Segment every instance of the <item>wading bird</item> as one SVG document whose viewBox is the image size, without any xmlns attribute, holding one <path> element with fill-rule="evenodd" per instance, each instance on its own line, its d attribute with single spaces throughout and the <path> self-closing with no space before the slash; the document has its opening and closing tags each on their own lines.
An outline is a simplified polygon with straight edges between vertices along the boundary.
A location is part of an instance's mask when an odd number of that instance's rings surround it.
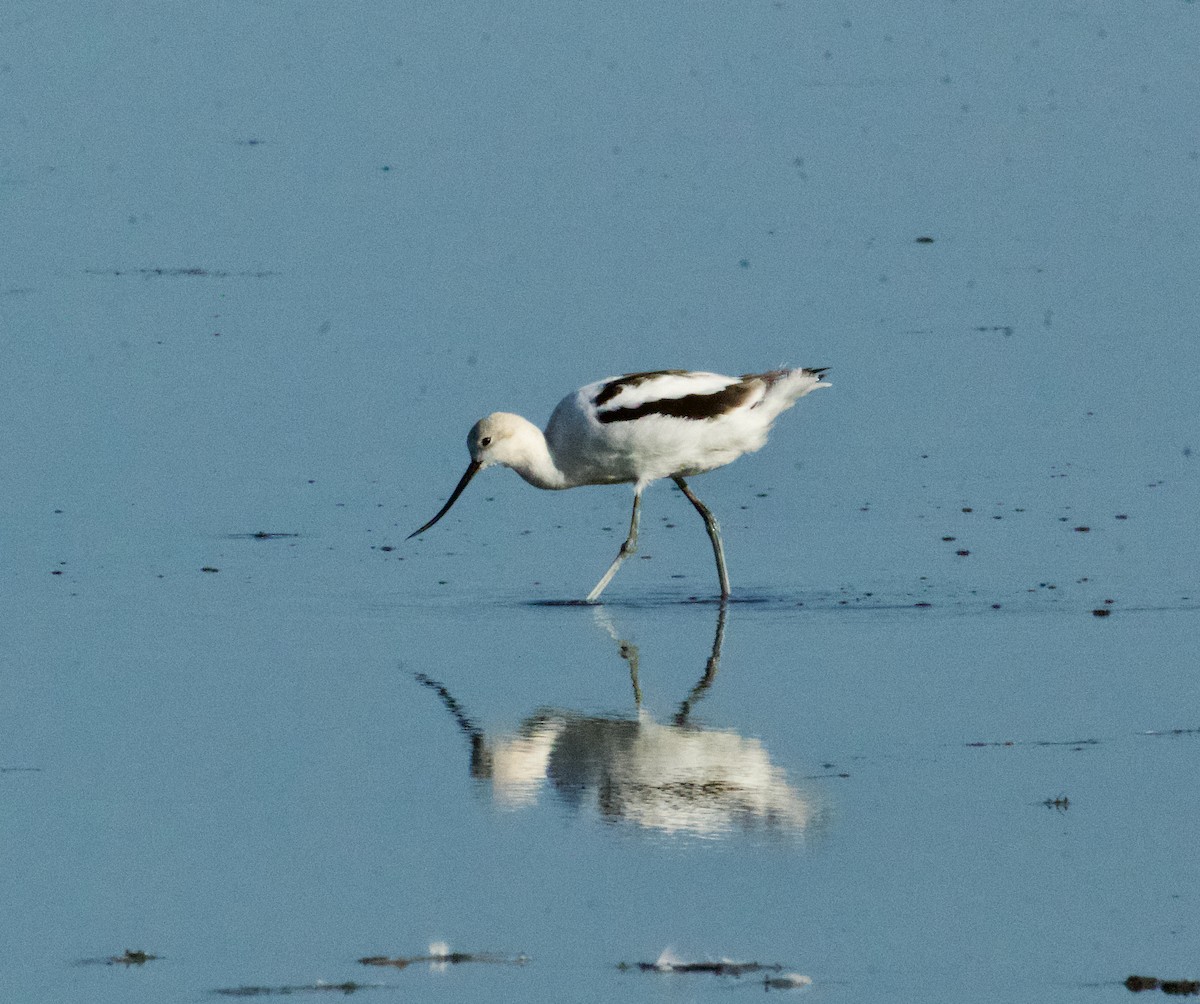
<svg viewBox="0 0 1200 1004">
<path fill-rule="evenodd" d="M 563 489 L 586 485 L 634 483 L 634 501 L 629 533 L 615 559 L 585 600 L 595 602 L 628 556 L 636 551 L 642 492 L 653 481 L 670 477 L 704 519 L 715 555 L 722 599 L 731 595 L 719 527 L 710 510 L 694 495 L 684 478 L 716 469 L 762 447 L 776 418 L 812 390 L 830 385 L 821 380 L 827 369 L 796 368 L 732 377 L 706 372 L 667 370 L 630 374 L 594 382 L 565 397 L 555 408 L 544 433 L 522 416 L 498 411 L 476 423 L 466 438 L 472 462 L 440 511 L 409 538 L 427 531 L 447 513 L 479 470 L 498 464 L 513 469 L 527 482 L 541 489 Z"/>
</svg>

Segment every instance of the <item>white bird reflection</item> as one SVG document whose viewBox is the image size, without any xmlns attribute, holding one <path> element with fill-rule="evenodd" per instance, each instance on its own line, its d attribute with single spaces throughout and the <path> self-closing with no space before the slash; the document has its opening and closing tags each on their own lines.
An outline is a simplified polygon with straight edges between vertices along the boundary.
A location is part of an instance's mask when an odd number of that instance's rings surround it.
<svg viewBox="0 0 1200 1004">
<path fill-rule="evenodd" d="M 757 739 L 742 736 L 734 731 L 702 728 L 689 720 L 693 704 L 704 696 L 718 672 L 727 609 L 720 605 L 712 651 L 701 678 L 685 698 L 670 725 L 656 721 L 641 706 L 637 647 L 621 639 L 604 613 L 598 610 L 601 625 L 612 635 L 629 667 L 637 711 L 634 717 L 591 716 L 555 709 L 539 709 L 510 734 L 488 735 L 475 724 L 445 686 L 420 673 L 416 680 L 435 691 L 471 742 L 471 776 L 487 782 L 498 805 L 515 810 L 533 805 L 548 785 L 567 804 L 583 809 L 593 802 L 604 821 L 622 821 L 665 834 L 719 838 L 737 831 L 766 830 L 802 835 L 824 816 L 815 800 L 794 788 Z"/>
</svg>

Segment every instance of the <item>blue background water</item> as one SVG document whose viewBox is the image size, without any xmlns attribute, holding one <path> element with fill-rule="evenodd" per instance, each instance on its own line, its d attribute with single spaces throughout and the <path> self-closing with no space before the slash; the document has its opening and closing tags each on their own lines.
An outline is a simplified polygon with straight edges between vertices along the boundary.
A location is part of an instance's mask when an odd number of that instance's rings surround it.
<svg viewBox="0 0 1200 1004">
<path fill-rule="evenodd" d="M 0 304 L 4 591 L 0 931 L 14 1000 L 196 1000 L 219 988 L 359 980 L 434 999 L 690 999 L 728 992 L 731 980 L 617 971 L 671 947 L 680 958 L 774 961 L 812 977 L 814 1000 L 1112 998 L 1129 972 L 1196 976 L 1196 732 L 1196 684 L 1197 219 L 1200 164 L 1195 5 L 934 5 L 929 7 L 620 5 L 579 11 L 533 2 L 467 8 L 433 4 L 7 7 L 0 17 Z M 647 493 L 641 548 L 595 610 L 538 604 L 583 596 L 612 557 L 629 517 L 627 488 L 540 494 L 506 471 L 485 475 L 422 541 L 403 538 L 437 509 L 465 465 L 464 434 L 479 415 L 506 408 L 542 422 L 564 392 L 608 374 L 671 365 L 739 373 L 783 364 L 832 366 L 832 383 L 781 420 L 767 449 L 693 485 L 723 521 L 734 589 L 717 674 L 678 729 L 673 716 L 706 669 L 717 625 L 711 556 L 698 519 L 673 489 Z M 360 955 L 420 955 L 437 939 L 458 950 L 530 956 L 529 964 L 366 970 Z M 720 784 L 680 799 L 695 778 L 720 768 L 783 815 L 726 814 Z M 472 778 L 472 740 L 420 674 L 443 685 L 495 761 Z M 128 948 L 163 956 L 141 968 L 74 965 Z M 639 650 L 640 718 L 619 640 Z"/>
</svg>

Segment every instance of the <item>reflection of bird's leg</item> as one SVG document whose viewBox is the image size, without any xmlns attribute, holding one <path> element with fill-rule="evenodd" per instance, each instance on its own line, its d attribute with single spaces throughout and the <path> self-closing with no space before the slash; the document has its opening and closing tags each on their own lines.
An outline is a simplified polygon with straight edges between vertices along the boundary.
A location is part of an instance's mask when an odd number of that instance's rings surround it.
<svg viewBox="0 0 1200 1004">
<path fill-rule="evenodd" d="M 642 698 L 640 687 L 638 671 L 639 665 L 639 651 L 637 646 L 625 639 L 621 638 L 614 623 L 603 607 L 596 606 L 595 611 L 595 620 L 617 644 L 620 657 L 629 664 L 630 675 L 636 706 L 640 709 Z"/>
<path fill-rule="evenodd" d="M 480 730 L 466 714 L 460 703 L 452 696 L 444 685 L 420 672 L 413 674 L 416 681 L 434 691 L 445 706 L 450 712 L 461 729 L 468 734 L 474 734 Z"/>
<path fill-rule="evenodd" d="M 640 513 L 641 497 L 643 487 L 640 483 L 635 489 L 633 509 L 629 533 L 618 554 L 606 572 L 586 598 L 586 602 L 590 603 L 595 602 L 612 579 L 621 565 L 628 556 L 636 552 Z"/>
<path fill-rule="evenodd" d="M 696 497 L 682 477 L 675 476 L 673 480 L 703 518 L 713 549 L 717 566 L 722 600 L 730 596 L 730 587 L 726 567 L 719 525 L 709 509 Z"/>
<path fill-rule="evenodd" d="M 491 755 L 487 748 L 483 732 L 466 714 L 462 706 L 449 692 L 444 685 L 419 672 L 414 674 L 414 678 L 421 684 L 433 690 L 453 717 L 458 726 L 469 738 L 471 745 L 471 760 L 470 769 L 472 777 L 485 777 L 491 774 Z"/>
<path fill-rule="evenodd" d="M 712 649 L 702 678 L 692 689 L 682 703 L 675 717 L 675 724 L 679 726 L 686 724 L 693 703 L 702 697 L 714 680 L 718 672 L 726 620 L 727 604 L 724 600 L 720 603 L 715 634 Z"/>
<path fill-rule="evenodd" d="M 636 707 L 640 709 L 642 701 L 638 672 L 639 666 L 639 651 L 637 646 L 622 639 L 619 643 L 620 656 L 628 663 Z"/>
</svg>

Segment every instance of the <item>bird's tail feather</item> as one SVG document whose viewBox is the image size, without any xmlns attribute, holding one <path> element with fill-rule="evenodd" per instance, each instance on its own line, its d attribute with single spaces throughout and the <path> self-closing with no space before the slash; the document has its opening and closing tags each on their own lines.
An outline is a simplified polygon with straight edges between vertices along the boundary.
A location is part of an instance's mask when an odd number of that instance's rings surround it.
<svg viewBox="0 0 1200 1004">
<path fill-rule="evenodd" d="M 818 388 L 831 385 L 822 379 L 829 367 L 811 368 L 782 369 L 756 375 L 766 383 L 767 387 L 764 403 L 773 403 L 781 410 L 791 406 L 801 397 Z"/>
</svg>

